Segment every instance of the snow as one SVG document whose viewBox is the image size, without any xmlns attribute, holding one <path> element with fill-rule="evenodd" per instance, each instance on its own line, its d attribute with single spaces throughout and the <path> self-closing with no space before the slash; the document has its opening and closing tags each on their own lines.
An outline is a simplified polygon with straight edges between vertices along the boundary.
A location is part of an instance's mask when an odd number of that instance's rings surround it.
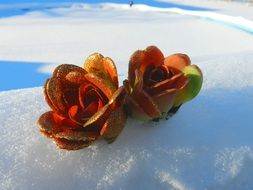
<svg viewBox="0 0 253 190">
<path fill-rule="evenodd" d="M 123 131 L 115 143 L 109 145 L 102 141 L 97 142 L 88 148 L 82 150 L 69 152 L 64 150 L 59 150 L 51 140 L 41 135 L 36 125 L 37 118 L 49 109 L 44 99 L 42 87 L 15 90 L 0 92 L 0 121 L 1 125 L 0 136 L 0 189 L 159 189 L 182 190 L 211 190 L 224 189 L 233 190 L 240 189 L 245 190 L 253 188 L 253 183 L 251 177 L 253 173 L 253 143 L 252 139 L 253 107 L 253 36 L 241 30 L 197 17 L 189 17 L 172 13 L 150 12 L 131 9 L 106 9 L 78 6 L 76 5 L 70 8 L 58 8 L 41 11 L 37 10 L 24 15 L 0 19 L 0 60 L 24 61 L 37 63 L 48 63 L 39 70 L 47 73 L 51 72 L 56 65 L 65 62 L 81 65 L 85 57 L 94 51 L 98 51 L 114 59 L 118 68 L 121 83 L 126 76 L 129 56 L 137 49 L 142 49 L 151 44 L 157 45 L 167 55 L 176 52 L 184 52 L 190 55 L 194 64 L 199 65 L 204 75 L 204 82 L 202 90 L 197 98 L 181 107 L 178 113 L 168 120 L 158 122 L 141 123 L 129 118 Z"/>
<path fill-rule="evenodd" d="M 40 134 L 36 126 L 36 121 L 40 114 L 49 109 L 44 100 L 41 87 L 28 89 L 0 92 L 1 139 L 0 144 L 1 149 L 0 164 L 0 182 L 2 189 L 132 189 L 237 189 L 249 189 L 253 187 L 251 176 L 253 169 L 253 145 L 251 132 L 253 119 L 251 115 L 253 111 L 252 64 L 253 54 L 249 53 L 219 57 L 213 60 L 207 60 L 196 62 L 203 70 L 205 78 L 203 89 L 198 98 L 184 105 L 177 114 L 168 120 L 161 121 L 157 123 L 139 123 L 129 118 L 124 130 L 115 143 L 108 145 L 102 141 L 97 142 L 89 148 L 74 152 L 69 152 L 57 149 L 53 142 Z M 213 68 L 219 68 L 216 73 Z"/>
</svg>

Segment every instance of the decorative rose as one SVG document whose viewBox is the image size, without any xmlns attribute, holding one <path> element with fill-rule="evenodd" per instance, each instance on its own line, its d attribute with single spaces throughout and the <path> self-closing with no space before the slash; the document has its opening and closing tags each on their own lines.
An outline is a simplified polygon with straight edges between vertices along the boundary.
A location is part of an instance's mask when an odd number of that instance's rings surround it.
<svg viewBox="0 0 253 190">
<path fill-rule="evenodd" d="M 53 138 L 56 144 L 63 149 L 74 150 L 83 148 L 88 146 L 98 138 L 102 137 L 110 143 L 114 141 L 123 128 L 126 120 L 126 116 L 123 107 L 126 92 L 123 87 L 118 88 L 118 80 L 117 71 L 114 63 L 110 58 L 101 56 L 103 55 L 96 53 L 88 57 L 84 64 L 84 68 L 69 64 L 64 64 L 57 67 L 53 73 L 52 78 L 48 79 L 44 87 L 45 98 L 52 111 L 46 112 L 39 118 L 38 123 L 41 132 L 47 136 Z"/>
<path fill-rule="evenodd" d="M 143 120 L 154 120 L 166 116 L 170 113 L 177 111 L 181 104 L 194 98 L 200 91 L 202 84 L 202 74 L 200 69 L 196 65 L 192 65 L 189 57 L 184 54 L 178 53 L 165 58 L 161 51 L 156 46 L 149 46 L 144 51 L 138 50 L 131 56 L 129 64 L 128 80 L 124 80 L 124 85 L 128 93 L 127 101 L 129 110 L 133 117 Z"/>
</svg>

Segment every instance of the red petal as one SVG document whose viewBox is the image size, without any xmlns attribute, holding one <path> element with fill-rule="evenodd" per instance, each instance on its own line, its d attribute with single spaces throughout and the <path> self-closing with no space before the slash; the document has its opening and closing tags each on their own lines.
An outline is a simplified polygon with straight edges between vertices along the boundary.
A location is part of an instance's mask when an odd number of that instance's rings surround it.
<svg viewBox="0 0 253 190">
<path fill-rule="evenodd" d="M 108 119 L 110 115 L 112 112 L 123 104 L 125 96 L 126 93 L 124 88 L 122 87 L 120 87 L 113 95 L 108 104 L 107 104 L 98 112 L 91 117 L 83 126 L 85 128 L 91 128 L 99 129 L 99 131 L 100 131 L 104 124 Z"/>
<path fill-rule="evenodd" d="M 48 103 L 52 109 L 56 111 L 60 114 L 67 114 L 68 109 L 70 106 L 78 103 L 78 88 L 81 82 L 85 80 L 84 76 L 86 73 L 86 71 L 80 67 L 74 65 L 66 64 L 62 64 L 64 65 L 59 65 L 54 71 L 53 76 L 45 85 L 45 92 L 46 98 Z"/>
<path fill-rule="evenodd" d="M 73 105 L 75 105 L 79 104 L 78 94 L 79 90 L 79 86 L 71 85 L 64 85 L 63 88 L 62 92 L 63 94 L 63 98 L 67 107 L 68 108 Z"/>
<path fill-rule="evenodd" d="M 163 113 L 167 113 L 172 107 L 174 103 L 175 98 L 177 91 L 176 89 L 170 89 L 165 91 L 160 94 L 158 94 L 154 96 L 152 96 L 152 98 L 156 104 L 159 108 L 159 110 Z"/>
<path fill-rule="evenodd" d="M 57 110 L 61 114 L 66 114 L 67 112 L 67 107 L 68 107 L 65 102 L 63 98 L 63 91 L 62 82 L 57 78 L 51 78 L 46 84 L 45 89 L 46 93 L 45 93 L 47 97 Z"/>
<path fill-rule="evenodd" d="M 104 107 L 102 106 L 108 102 L 108 98 L 98 89 L 90 83 L 86 83 L 86 84 L 81 85 L 79 89 L 79 100 L 80 104 L 83 109 L 86 109 L 87 105 L 94 101 L 98 102 L 99 108 Z"/>
<path fill-rule="evenodd" d="M 100 90 L 101 90 L 104 95 L 109 99 L 112 97 L 113 93 L 113 91 L 104 83 L 102 79 L 98 78 L 97 76 L 90 73 L 89 73 L 85 75 L 86 79 Z"/>
<path fill-rule="evenodd" d="M 137 93 L 133 93 L 133 99 L 135 99 L 135 100 L 150 117 L 155 118 L 160 117 L 161 115 L 160 111 L 156 104 L 148 94 L 143 90 L 143 91 Z"/>
<path fill-rule="evenodd" d="M 38 121 L 38 125 L 40 129 L 40 131 L 47 135 L 48 137 L 52 137 L 53 136 L 57 133 L 61 132 L 75 128 L 80 128 L 80 126 L 76 124 L 69 119 L 60 116 L 54 112 L 50 111 L 51 112 L 47 112 L 41 115 Z"/>
<path fill-rule="evenodd" d="M 131 96 L 127 96 L 126 100 L 128 108 L 129 108 L 131 113 L 132 117 L 136 118 L 140 120 L 150 120 L 153 118 L 149 116 L 143 109 Z"/>
<path fill-rule="evenodd" d="M 157 106 L 150 96 L 143 90 L 143 84 L 142 75 L 140 71 L 136 70 L 136 78 L 138 82 L 137 83 L 133 89 L 133 93 L 131 95 L 133 98 L 148 115 L 153 118 L 160 117 L 161 115 L 161 114 Z"/>
<path fill-rule="evenodd" d="M 147 90 L 148 94 L 152 95 L 159 94 L 163 91 L 170 89 L 176 89 L 177 87 L 177 82 L 182 76 L 183 78 L 183 73 L 180 73 L 176 75 L 169 79 L 162 81 L 158 83 L 157 83 L 151 87 L 147 88 Z"/>
<path fill-rule="evenodd" d="M 149 46 L 143 51 L 139 50 L 135 52 L 134 53 L 131 57 L 129 63 L 129 68 L 128 79 L 132 87 L 134 85 L 135 77 L 135 71 L 136 69 L 140 71 L 144 74 L 144 73 L 146 69 L 149 65 L 154 65 L 152 66 L 157 67 L 163 64 L 164 58 L 164 57 L 161 51 L 155 46 Z"/>
</svg>

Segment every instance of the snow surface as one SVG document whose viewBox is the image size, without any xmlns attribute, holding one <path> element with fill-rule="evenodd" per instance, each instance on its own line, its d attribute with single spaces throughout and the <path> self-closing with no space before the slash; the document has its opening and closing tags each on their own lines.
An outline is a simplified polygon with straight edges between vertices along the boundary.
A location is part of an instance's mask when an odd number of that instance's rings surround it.
<svg viewBox="0 0 253 190">
<path fill-rule="evenodd" d="M 188 189 L 251 189 L 253 185 L 251 178 L 253 174 L 253 154 L 252 127 L 253 119 L 252 115 L 253 109 L 253 54 L 247 53 L 214 58 L 196 62 L 202 68 L 205 78 L 203 89 L 198 97 L 191 102 L 184 105 L 177 114 L 168 120 L 152 123 L 141 124 L 129 118 L 124 130 L 115 143 L 108 145 L 104 142 L 98 142 L 86 149 L 73 152 L 69 152 L 57 149 L 51 140 L 41 135 L 36 126 L 36 121 L 41 114 L 49 109 L 44 100 L 41 87 L 30 89 L 1 92 L 0 97 L 1 138 L 0 145 L 0 181 L 1 189 L 177 189 L 181 190 Z"/>
<path fill-rule="evenodd" d="M 204 76 L 203 89 L 197 98 L 183 106 L 178 113 L 168 120 L 161 121 L 157 123 L 139 123 L 129 118 L 124 130 L 115 143 L 108 145 L 100 140 L 88 148 L 79 151 L 69 152 L 57 149 L 51 140 L 41 135 L 36 126 L 36 121 L 41 114 L 49 110 L 43 96 L 42 87 L 0 92 L 0 189 L 136 189 L 202 190 L 235 190 L 240 189 L 244 190 L 253 189 L 253 142 L 252 138 L 253 108 L 253 35 L 229 26 L 207 20 L 200 17 L 189 17 L 178 14 L 156 11 L 142 11 L 134 9 L 127 9 L 92 7 L 77 4 L 69 8 L 64 7 L 41 11 L 37 10 L 21 16 L 0 19 L 0 61 L 8 60 L 41 63 L 47 63 L 46 67 L 41 68 L 42 72 L 51 72 L 56 65 L 67 62 L 81 65 L 85 57 L 96 50 L 115 60 L 121 80 L 126 77 L 128 57 L 137 49 L 143 49 L 148 45 L 155 44 L 167 55 L 176 52 L 183 52 L 190 55 L 194 64 L 198 64 L 202 69 Z"/>
</svg>

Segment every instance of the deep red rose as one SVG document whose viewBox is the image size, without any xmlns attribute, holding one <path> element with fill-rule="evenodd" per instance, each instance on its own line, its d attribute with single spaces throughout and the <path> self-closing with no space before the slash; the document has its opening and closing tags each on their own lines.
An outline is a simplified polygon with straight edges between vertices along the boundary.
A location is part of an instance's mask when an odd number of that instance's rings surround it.
<svg viewBox="0 0 253 190">
<path fill-rule="evenodd" d="M 190 59 L 186 54 L 177 53 L 165 58 L 161 51 L 155 46 L 150 46 L 143 50 L 138 50 L 132 55 L 129 62 L 128 79 L 124 81 L 124 85 L 128 93 L 127 100 L 129 110 L 134 118 L 142 120 L 150 120 L 165 117 L 171 112 L 177 108 L 183 103 L 192 99 L 198 94 L 202 84 L 202 74 L 199 68 L 195 65 L 191 65 Z"/>
</svg>

